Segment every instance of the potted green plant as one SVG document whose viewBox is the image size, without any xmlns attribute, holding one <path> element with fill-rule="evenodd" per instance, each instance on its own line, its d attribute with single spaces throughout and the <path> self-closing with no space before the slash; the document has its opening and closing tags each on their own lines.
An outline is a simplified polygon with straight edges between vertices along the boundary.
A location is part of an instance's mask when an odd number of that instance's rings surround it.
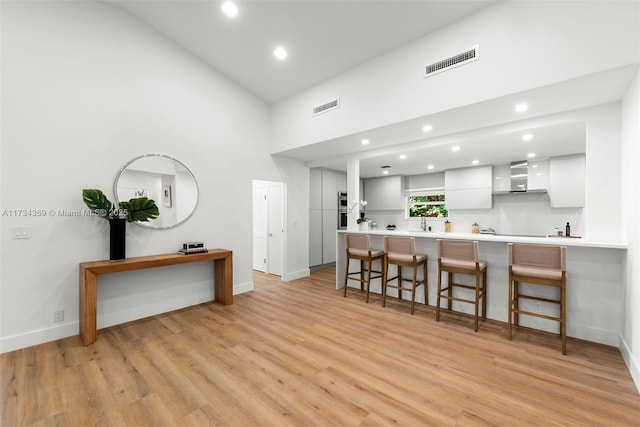
<svg viewBox="0 0 640 427">
<path fill-rule="evenodd" d="M 117 205 L 111 202 L 100 189 L 83 189 L 82 194 L 84 202 L 93 214 L 108 221 L 110 225 L 110 260 L 125 259 L 125 242 L 126 222 L 146 222 L 159 216 L 159 210 L 154 200 L 146 197 L 133 198 L 128 201 L 122 201 Z"/>
<path fill-rule="evenodd" d="M 359 230 L 367 230 L 369 227 L 368 220 L 369 219 L 365 217 L 365 212 L 360 212 L 360 216 L 356 221 L 356 222 L 358 225 Z"/>
</svg>

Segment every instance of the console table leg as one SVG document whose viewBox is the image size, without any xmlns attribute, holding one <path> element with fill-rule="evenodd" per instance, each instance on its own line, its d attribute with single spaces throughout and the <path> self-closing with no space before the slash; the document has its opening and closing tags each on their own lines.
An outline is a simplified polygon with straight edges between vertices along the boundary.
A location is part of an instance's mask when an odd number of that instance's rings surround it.
<svg viewBox="0 0 640 427">
<path fill-rule="evenodd" d="M 214 267 L 215 269 L 214 276 L 215 300 L 225 305 L 232 304 L 233 302 L 233 270 L 232 255 L 230 252 L 229 255 L 221 259 L 216 259 L 214 262 Z"/>
<path fill-rule="evenodd" d="M 94 343 L 97 338 L 97 322 L 96 318 L 97 306 L 97 275 L 90 271 L 81 269 L 80 274 L 80 305 L 79 309 L 80 313 L 80 336 L 84 345 L 88 345 Z"/>
</svg>

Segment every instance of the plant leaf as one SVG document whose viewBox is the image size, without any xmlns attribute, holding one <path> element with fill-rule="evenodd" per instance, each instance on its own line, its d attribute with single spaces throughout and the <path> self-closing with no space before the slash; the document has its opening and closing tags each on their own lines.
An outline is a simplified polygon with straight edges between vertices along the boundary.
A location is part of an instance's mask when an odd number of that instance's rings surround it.
<svg viewBox="0 0 640 427">
<path fill-rule="evenodd" d="M 110 219 L 113 208 L 112 202 L 108 200 L 101 190 L 97 189 L 83 189 L 82 193 L 84 202 L 89 209 L 97 216 L 106 220 Z"/>
<path fill-rule="evenodd" d="M 126 218 L 128 222 L 138 222 L 136 221 L 146 222 L 159 216 L 159 210 L 154 200 L 145 197 L 131 198 L 128 202 L 120 202 L 120 209 L 126 210 Z"/>
</svg>

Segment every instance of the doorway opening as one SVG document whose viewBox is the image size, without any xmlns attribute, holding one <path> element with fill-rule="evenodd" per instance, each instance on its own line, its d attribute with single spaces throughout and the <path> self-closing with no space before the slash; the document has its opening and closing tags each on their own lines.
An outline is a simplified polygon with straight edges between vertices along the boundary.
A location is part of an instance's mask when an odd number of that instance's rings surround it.
<svg viewBox="0 0 640 427">
<path fill-rule="evenodd" d="M 282 277 L 284 272 L 284 183 L 272 181 L 252 180 L 253 196 L 253 269 Z"/>
</svg>

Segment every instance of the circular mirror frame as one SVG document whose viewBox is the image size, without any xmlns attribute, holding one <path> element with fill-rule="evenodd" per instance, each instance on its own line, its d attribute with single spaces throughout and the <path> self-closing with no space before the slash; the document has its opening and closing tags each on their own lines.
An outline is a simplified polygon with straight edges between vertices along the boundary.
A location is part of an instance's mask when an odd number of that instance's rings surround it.
<svg viewBox="0 0 640 427">
<path fill-rule="evenodd" d="M 118 196 L 118 182 L 121 176 L 128 166 L 129 166 L 138 160 L 143 158 L 154 157 L 162 157 L 174 161 L 186 170 L 193 180 L 196 192 L 195 197 L 195 203 L 190 213 L 184 218 L 171 225 L 163 226 L 155 226 L 138 221 L 134 223 L 142 227 L 159 230 L 173 228 L 183 223 L 191 217 L 197 208 L 199 196 L 199 190 L 198 183 L 192 171 L 183 163 L 179 160 L 171 156 L 160 153 L 150 153 L 137 156 L 124 164 L 117 173 L 114 180 L 113 193 L 114 191 L 115 200 L 118 205 L 121 201 Z"/>
</svg>

